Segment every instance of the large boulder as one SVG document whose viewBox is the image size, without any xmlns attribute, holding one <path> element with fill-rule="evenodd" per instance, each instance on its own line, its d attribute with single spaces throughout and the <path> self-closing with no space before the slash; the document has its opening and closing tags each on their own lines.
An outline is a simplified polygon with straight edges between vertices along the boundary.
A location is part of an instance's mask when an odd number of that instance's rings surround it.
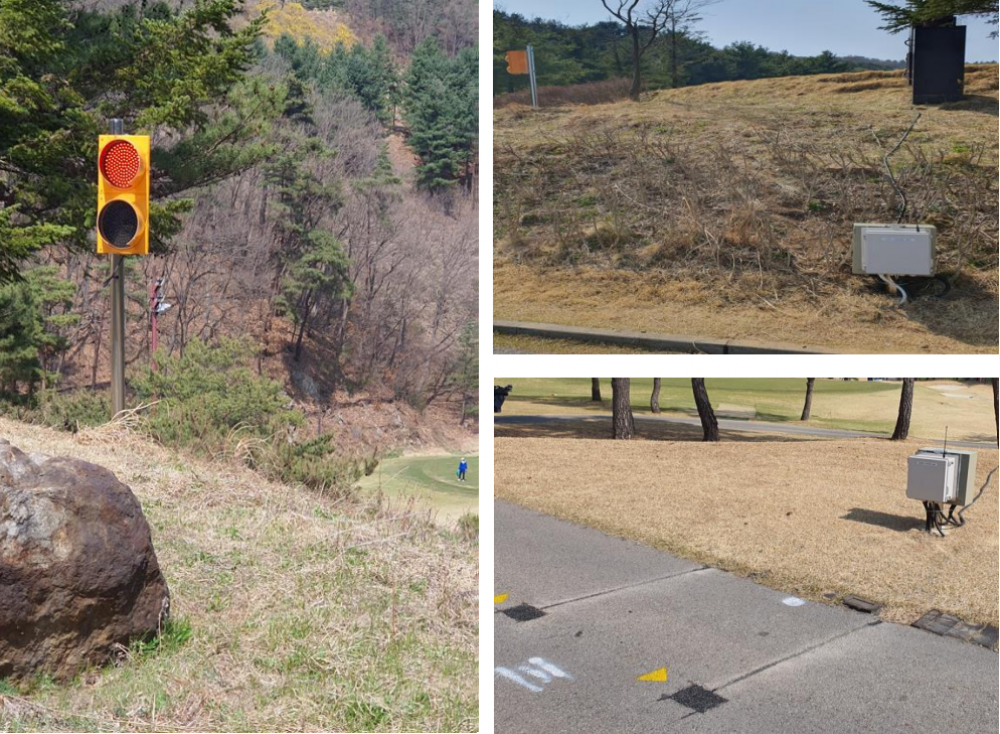
<svg viewBox="0 0 1000 734">
<path fill-rule="evenodd" d="M 154 635 L 169 613 L 169 592 L 157 562 L 148 525 L 133 492 L 106 469 L 80 460 L 27 455 L 0 439 L 0 678 L 45 672 L 59 679 L 70 678 L 85 666 L 104 664 L 121 645 Z"/>
</svg>

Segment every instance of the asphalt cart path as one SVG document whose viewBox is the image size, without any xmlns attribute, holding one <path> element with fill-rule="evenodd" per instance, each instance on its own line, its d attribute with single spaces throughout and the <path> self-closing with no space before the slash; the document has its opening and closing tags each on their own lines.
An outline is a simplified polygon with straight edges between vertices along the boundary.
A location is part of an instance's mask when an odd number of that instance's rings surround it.
<svg viewBox="0 0 1000 734">
<path fill-rule="evenodd" d="M 495 731 L 499 734 L 544 734 L 678 732 L 763 734 L 941 732 L 996 732 L 998 717 L 998 654 L 989 650 L 841 608 L 800 600 L 732 575 L 499 501 L 495 502 Z"/>
</svg>

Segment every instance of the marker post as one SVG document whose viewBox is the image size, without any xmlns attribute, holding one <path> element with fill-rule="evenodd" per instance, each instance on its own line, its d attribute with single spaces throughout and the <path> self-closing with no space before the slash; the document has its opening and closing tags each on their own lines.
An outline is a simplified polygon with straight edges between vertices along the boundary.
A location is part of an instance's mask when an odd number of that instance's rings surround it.
<svg viewBox="0 0 1000 734">
<path fill-rule="evenodd" d="M 533 45 L 527 45 L 527 52 L 531 93 L 532 103 L 532 107 L 538 109 L 538 101 L 537 80 Z"/>
</svg>

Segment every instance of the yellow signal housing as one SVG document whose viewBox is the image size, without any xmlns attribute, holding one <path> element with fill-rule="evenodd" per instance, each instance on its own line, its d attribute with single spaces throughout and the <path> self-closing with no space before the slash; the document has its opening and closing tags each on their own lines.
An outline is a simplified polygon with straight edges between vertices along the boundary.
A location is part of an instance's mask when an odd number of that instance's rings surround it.
<svg viewBox="0 0 1000 734">
<path fill-rule="evenodd" d="M 97 254 L 148 255 L 149 247 L 150 141 L 149 136 L 131 135 L 100 135 L 98 150 Z"/>
</svg>

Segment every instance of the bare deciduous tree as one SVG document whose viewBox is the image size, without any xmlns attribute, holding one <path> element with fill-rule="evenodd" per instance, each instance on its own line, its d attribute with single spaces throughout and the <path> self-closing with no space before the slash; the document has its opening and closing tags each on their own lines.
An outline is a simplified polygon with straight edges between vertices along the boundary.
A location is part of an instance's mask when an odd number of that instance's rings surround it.
<svg viewBox="0 0 1000 734">
<path fill-rule="evenodd" d="M 906 440 L 909 434 L 913 403 L 915 383 L 915 378 L 904 378 L 897 421 L 894 432 L 892 436 L 892 440 Z"/>
<path fill-rule="evenodd" d="M 630 396 L 630 378 L 612 378 L 613 402 L 613 438 L 626 440 L 634 438 L 635 433 L 634 418 L 631 407 Z"/>
<path fill-rule="evenodd" d="M 704 441 L 709 442 L 720 442 L 720 436 L 718 422 L 710 402 L 704 378 L 692 378 L 692 385 L 696 405 L 703 429 Z"/>
<path fill-rule="evenodd" d="M 814 389 L 816 378 L 807 378 L 807 389 L 804 408 L 800 420 L 805 421 L 809 420 L 811 413 L 813 399 Z"/>
<path fill-rule="evenodd" d="M 592 378 L 591 391 L 591 401 L 600 403 L 602 400 L 600 382 L 599 378 Z"/>
<path fill-rule="evenodd" d="M 653 389 L 650 404 L 652 413 L 657 414 L 661 413 L 659 402 L 659 398 L 661 387 L 661 378 L 654 378 L 653 383 Z"/>
<path fill-rule="evenodd" d="M 671 70 L 671 87 L 676 88 L 680 86 L 678 51 L 680 35 L 688 33 L 693 25 L 702 19 L 700 13 L 707 7 L 718 4 L 724 0 L 669 0 L 666 4 L 668 5 L 666 26 L 669 27 L 668 39 Z"/>
<path fill-rule="evenodd" d="M 639 101 L 642 87 L 641 68 L 643 56 L 653 44 L 666 25 L 673 0 L 656 0 L 646 3 L 641 0 L 602 0 L 603 5 L 611 15 L 622 23 L 629 36 L 631 45 L 632 81 L 629 97 L 634 101 Z"/>
</svg>

